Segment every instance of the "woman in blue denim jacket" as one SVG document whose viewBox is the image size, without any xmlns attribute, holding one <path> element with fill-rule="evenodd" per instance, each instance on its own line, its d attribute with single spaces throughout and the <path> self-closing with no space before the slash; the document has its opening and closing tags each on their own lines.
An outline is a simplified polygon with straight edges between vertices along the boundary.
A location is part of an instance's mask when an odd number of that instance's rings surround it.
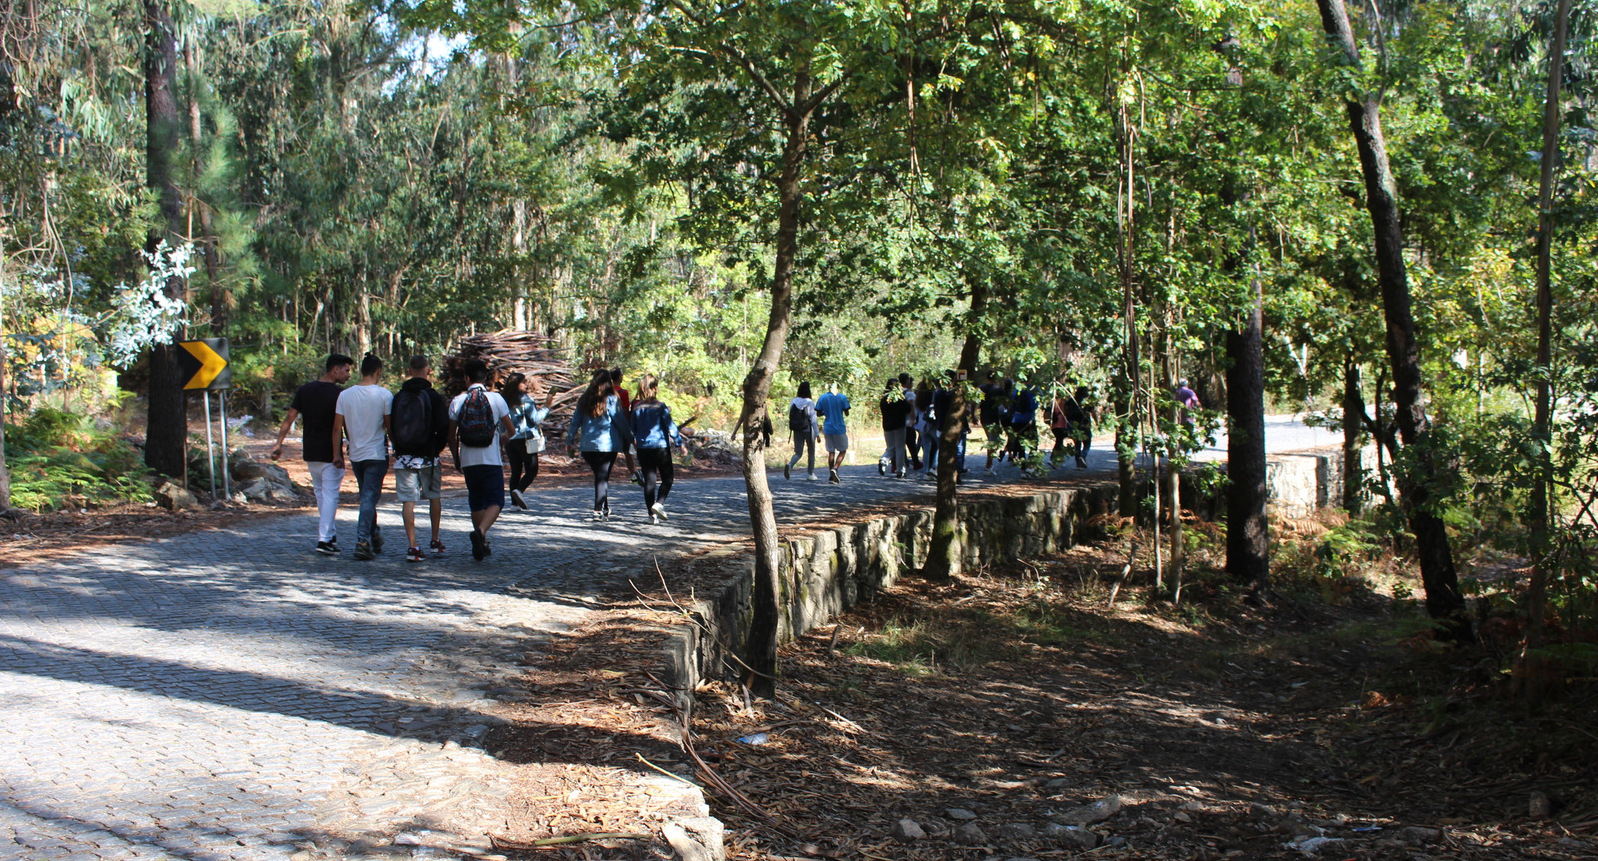
<svg viewBox="0 0 1598 861">
<path fill-rule="evenodd" d="M 613 382 L 607 370 L 596 373 L 578 402 L 567 435 L 568 452 L 580 451 L 594 474 L 595 496 L 592 520 L 605 520 L 609 519 L 608 480 L 618 454 L 628 453 L 632 443 L 632 434 L 628 421 L 621 413 Z"/>
<path fill-rule="evenodd" d="M 674 467 L 670 449 L 674 441 L 681 440 L 667 404 L 660 401 L 657 396 L 658 380 L 654 375 L 645 375 L 640 380 L 630 413 L 630 423 L 639 466 L 642 470 L 646 509 L 651 525 L 668 519 L 664 504 L 673 483 Z M 686 446 L 679 441 L 678 445 L 683 454 L 687 454 Z"/>
<path fill-rule="evenodd" d="M 522 494 L 538 474 L 540 453 L 545 450 L 545 439 L 539 424 L 548 416 L 554 395 L 553 389 L 549 391 L 544 406 L 540 407 L 536 401 L 533 380 L 520 373 L 513 373 L 502 382 L 501 393 L 511 410 L 510 417 L 514 426 L 514 433 L 505 441 L 511 471 L 510 494 L 513 504 L 522 510 L 528 509 Z"/>
</svg>

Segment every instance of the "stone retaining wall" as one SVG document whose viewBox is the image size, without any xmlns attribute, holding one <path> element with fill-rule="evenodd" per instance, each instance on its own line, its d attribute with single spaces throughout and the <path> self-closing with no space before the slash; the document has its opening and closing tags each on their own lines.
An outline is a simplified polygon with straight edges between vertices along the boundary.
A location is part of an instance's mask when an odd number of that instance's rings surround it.
<svg viewBox="0 0 1598 861">
<path fill-rule="evenodd" d="M 789 537 L 784 541 L 784 561 L 780 576 L 780 642 L 789 641 L 895 583 L 900 576 L 923 565 L 929 548 L 933 511 L 916 509 L 855 524 Z M 1068 548 L 1086 534 L 1091 517 L 1115 511 L 1117 489 L 1114 483 L 1096 486 L 1042 491 L 1022 497 L 974 499 L 960 503 L 959 516 L 964 535 L 964 565 L 971 567 L 1042 555 Z M 687 703 L 700 679 L 732 675 L 733 655 L 741 655 L 752 611 L 753 563 L 743 547 L 723 552 L 729 574 L 718 593 L 696 601 L 691 609 L 694 624 L 675 631 L 665 648 L 668 682 Z"/>
<path fill-rule="evenodd" d="M 903 573 L 921 567 L 927 554 L 933 513 L 930 509 L 915 509 L 851 525 L 787 537 L 780 583 L 780 641 L 785 643 L 847 610 L 874 593 L 891 587 Z M 964 564 L 971 567 L 1042 555 L 1073 546 L 1093 516 L 1116 510 L 1117 486 L 1106 484 L 1088 487 L 1046 490 L 1022 497 L 974 499 L 960 503 L 959 516 L 965 534 Z M 691 609 L 693 624 L 673 632 L 665 649 L 668 683 L 687 698 L 701 679 L 733 675 L 752 614 L 753 562 L 744 546 L 721 551 L 729 575 L 716 594 L 697 600 Z M 1342 489 L 1342 453 L 1340 448 L 1271 455 L 1267 475 L 1272 512 L 1283 517 L 1307 517 L 1319 509 L 1340 504 Z M 1184 482 L 1183 505 L 1208 519 L 1224 516 L 1224 497 L 1204 494 Z M 1374 462 L 1374 452 L 1367 452 L 1365 462 Z"/>
</svg>

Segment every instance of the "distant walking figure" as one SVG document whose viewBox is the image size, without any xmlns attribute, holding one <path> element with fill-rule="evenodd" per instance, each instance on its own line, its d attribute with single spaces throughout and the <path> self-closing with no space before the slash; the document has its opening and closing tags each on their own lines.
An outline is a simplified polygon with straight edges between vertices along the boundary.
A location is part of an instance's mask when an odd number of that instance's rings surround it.
<svg viewBox="0 0 1598 861">
<path fill-rule="evenodd" d="M 1069 422 L 1069 434 L 1074 443 L 1074 455 L 1077 468 L 1084 469 L 1088 467 L 1086 455 L 1092 440 L 1092 414 L 1087 402 L 1090 395 L 1088 386 L 1078 386 L 1072 396 L 1065 403 L 1066 416 Z"/>
<path fill-rule="evenodd" d="M 889 380 L 885 387 L 883 395 L 879 403 L 886 448 L 883 458 L 888 462 L 878 471 L 891 474 L 894 478 L 901 479 L 905 477 L 908 465 L 904 442 L 906 430 L 906 420 L 912 409 L 911 403 L 905 396 L 897 380 Z"/>
<path fill-rule="evenodd" d="M 815 408 L 823 420 L 822 429 L 828 454 L 829 482 L 836 484 L 841 482 L 840 470 L 848 448 L 848 439 L 845 417 L 852 407 L 847 396 L 839 392 L 837 384 L 833 383 L 825 394 L 816 402 Z"/>
<path fill-rule="evenodd" d="M 793 468 L 804 454 L 808 453 L 808 480 L 815 481 L 815 449 L 820 427 L 817 417 L 815 402 L 811 400 L 811 387 L 809 381 L 799 383 L 796 396 L 790 403 L 788 414 L 788 428 L 793 433 L 794 445 L 794 455 L 784 466 L 784 478 L 789 479 Z"/>
<path fill-rule="evenodd" d="M 1191 430 L 1194 424 L 1193 411 L 1202 409 L 1202 405 L 1195 391 L 1190 387 L 1187 379 L 1183 378 L 1178 380 L 1178 386 L 1174 394 L 1177 402 L 1182 409 L 1180 414 L 1181 422 Z"/>
</svg>

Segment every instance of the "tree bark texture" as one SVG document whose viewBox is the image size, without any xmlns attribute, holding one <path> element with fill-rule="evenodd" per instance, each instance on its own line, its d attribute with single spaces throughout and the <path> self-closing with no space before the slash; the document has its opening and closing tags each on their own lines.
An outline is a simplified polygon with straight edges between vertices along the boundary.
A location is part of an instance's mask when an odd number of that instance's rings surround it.
<svg viewBox="0 0 1598 861">
<path fill-rule="evenodd" d="M 146 34 L 144 64 L 147 131 L 147 185 L 157 193 L 161 223 L 151 234 L 148 244 L 152 250 L 163 238 L 176 244 L 183 234 L 181 199 L 173 177 L 173 163 L 182 127 L 175 94 L 177 45 L 171 17 L 160 0 L 144 0 Z M 187 434 L 185 399 L 178 367 L 175 343 L 155 345 L 151 354 L 145 463 L 154 470 L 169 476 L 181 475 L 184 468 L 184 450 Z M 169 298 L 183 298 L 184 279 L 169 278 L 165 289 Z"/>
<path fill-rule="evenodd" d="M 1232 577 L 1251 584 L 1255 593 L 1262 597 L 1270 591 L 1268 524 L 1266 506 L 1268 493 L 1265 435 L 1263 331 L 1263 293 L 1260 279 L 1254 276 L 1251 283 L 1252 303 L 1242 328 L 1227 334 L 1226 343 L 1230 364 L 1226 372 L 1228 421 L 1227 553 L 1225 569 Z"/>
<path fill-rule="evenodd" d="M 1422 382 L 1396 193 L 1380 121 L 1380 98 L 1370 94 L 1349 94 L 1345 107 L 1360 157 L 1365 184 L 1367 209 L 1373 224 L 1379 287 L 1382 295 L 1388 357 L 1393 373 L 1393 395 L 1401 441 L 1413 451 L 1412 465 L 1397 476 L 1401 500 L 1415 540 L 1429 615 L 1448 624 L 1450 636 L 1467 640 L 1471 635 L 1445 524 L 1431 506 L 1434 501 L 1427 481 L 1440 470 L 1421 396 Z M 1362 64 L 1343 0 L 1317 0 L 1325 29 L 1345 66 L 1358 70 Z"/>
<path fill-rule="evenodd" d="M 939 446 L 939 461 L 935 512 L 928 558 L 924 568 L 924 576 L 939 582 L 960 575 L 963 550 L 958 519 L 958 472 L 956 463 L 963 419 L 969 407 L 966 395 L 967 381 L 950 381 L 953 388 L 953 416 L 939 416 L 941 432 Z M 973 381 L 980 355 L 982 320 L 986 309 L 988 290 L 986 281 L 979 279 L 972 289 L 967 329 L 959 361 L 959 369 L 965 371 L 968 379 Z"/>
<path fill-rule="evenodd" d="M 1226 268 L 1233 278 L 1249 277 L 1250 306 L 1240 328 L 1227 333 L 1225 343 L 1229 362 L 1226 373 L 1228 434 L 1227 549 L 1225 572 L 1240 581 L 1250 583 L 1255 596 L 1263 599 L 1271 592 L 1267 508 L 1268 494 L 1265 431 L 1263 325 L 1263 285 L 1257 274 L 1249 271 L 1246 248 L 1227 255 Z M 1233 176 L 1221 190 L 1222 203 L 1231 208 L 1248 199 L 1248 192 L 1239 190 Z M 1252 228 L 1247 242 L 1253 246 Z"/>
<path fill-rule="evenodd" d="M 749 515 L 755 547 L 755 564 L 752 614 L 746 659 L 749 666 L 744 681 L 754 693 L 769 697 L 775 693 L 781 590 L 779 580 L 782 571 L 783 551 L 777 530 L 764 458 L 770 390 L 790 326 L 794 265 L 798 247 L 798 228 L 801 205 L 801 172 L 806 153 L 811 113 L 809 75 L 801 71 L 795 84 L 794 107 L 785 117 L 786 135 L 781 173 L 778 181 L 779 207 L 768 327 L 761 351 L 744 381 L 740 424 L 743 434 L 743 466 Z"/>
</svg>

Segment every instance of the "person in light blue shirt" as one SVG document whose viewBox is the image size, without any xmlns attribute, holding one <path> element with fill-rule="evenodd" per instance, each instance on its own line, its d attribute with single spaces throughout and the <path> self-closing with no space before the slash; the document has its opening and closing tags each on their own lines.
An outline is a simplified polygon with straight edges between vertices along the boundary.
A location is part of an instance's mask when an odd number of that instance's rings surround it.
<svg viewBox="0 0 1598 861">
<path fill-rule="evenodd" d="M 845 418 L 851 407 L 848 397 L 839 392 L 837 384 L 833 383 L 826 394 L 822 395 L 816 404 L 816 410 L 823 420 L 822 430 L 828 454 L 829 482 L 836 484 L 841 482 L 839 471 L 848 448 L 848 439 Z"/>
<path fill-rule="evenodd" d="M 646 509 L 651 525 L 667 520 L 664 503 L 672 488 L 674 471 L 670 448 L 676 439 L 683 454 L 687 455 L 686 446 L 681 443 L 678 428 L 667 405 L 658 399 L 658 379 L 653 375 L 646 374 L 639 379 L 637 391 L 630 410 L 630 425 L 637 454 L 637 460 L 642 473 Z"/>
<path fill-rule="evenodd" d="M 597 372 L 579 400 L 568 431 L 567 442 L 569 451 L 579 450 L 593 472 L 595 490 L 592 520 L 609 520 L 608 482 L 612 468 L 618 455 L 631 452 L 632 436 L 630 424 L 620 406 L 609 371 Z"/>
</svg>

